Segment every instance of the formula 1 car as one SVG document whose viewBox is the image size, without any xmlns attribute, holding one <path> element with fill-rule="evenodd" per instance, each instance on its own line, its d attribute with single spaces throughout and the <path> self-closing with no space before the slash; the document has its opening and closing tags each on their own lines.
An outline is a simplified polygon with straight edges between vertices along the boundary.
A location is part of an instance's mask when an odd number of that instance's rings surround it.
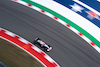
<svg viewBox="0 0 100 67">
<path fill-rule="evenodd" d="M 52 47 L 49 45 L 48 45 L 39 38 L 36 38 L 33 43 L 35 45 L 36 44 L 40 45 L 40 47 L 44 48 L 44 50 L 48 52 L 52 50 Z"/>
</svg>

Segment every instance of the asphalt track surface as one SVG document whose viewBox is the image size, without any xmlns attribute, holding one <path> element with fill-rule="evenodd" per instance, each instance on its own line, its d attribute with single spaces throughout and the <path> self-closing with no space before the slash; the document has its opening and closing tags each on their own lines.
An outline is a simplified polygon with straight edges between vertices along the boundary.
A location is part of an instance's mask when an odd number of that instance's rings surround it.
<svg viewBox="0 0 100 67">
<path fill-rule="evenodd" d="M 20 4 L 13 2 L 9 0 L 0 0 L 0 27 L 4 28 L 16 34 L 17 34 L 31 42 L 37 37 L 41 38 L 45 42 L 53 47 L 53 51 L 46 53 L 50 56 L 62 67 L 100 67 L 100 54 L 86 42 L 80 37 L 73 32 L 69 29 L 65 27 L 61 24 L 51 18 L 48 17 L 34 10 Z"/>
</svg>

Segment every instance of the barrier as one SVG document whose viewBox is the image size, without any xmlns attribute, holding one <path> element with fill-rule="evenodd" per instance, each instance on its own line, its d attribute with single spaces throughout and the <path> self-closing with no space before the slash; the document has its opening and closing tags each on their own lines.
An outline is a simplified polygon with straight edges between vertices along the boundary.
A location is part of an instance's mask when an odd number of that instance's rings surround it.
<svg viewBox="0 0 100 67">
<path fill-rule="evenodd" d="M 5 65 L 1 62 L 0 63 L 0 67 L 8 67 Z"/>
</svg>

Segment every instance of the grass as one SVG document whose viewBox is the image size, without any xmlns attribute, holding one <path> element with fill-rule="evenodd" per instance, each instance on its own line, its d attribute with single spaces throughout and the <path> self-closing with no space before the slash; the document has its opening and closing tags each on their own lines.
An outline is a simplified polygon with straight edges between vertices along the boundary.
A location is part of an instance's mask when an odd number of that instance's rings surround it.
<svg viewBox="0 0 100 67">
<path fill-rule="evenodd" d="M 12 44 L 11 43 L 4 40 L 0 38 L 0 61 L 8 67 L 45 67 L 40 63 L 33 57 L 28 54 L 24 51 Z"/>
</svg>

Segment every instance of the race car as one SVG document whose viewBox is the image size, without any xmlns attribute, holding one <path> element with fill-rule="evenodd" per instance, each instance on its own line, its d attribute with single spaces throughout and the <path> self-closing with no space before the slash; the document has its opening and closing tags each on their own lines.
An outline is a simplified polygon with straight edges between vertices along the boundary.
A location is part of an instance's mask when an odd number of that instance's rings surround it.
<svg viewBox="0 0 100 67">
<path fill-rule="evenodd" d="M 43 41 L 39 38 L 38 37 L 34 40 L 33 44 L 35 45 L 36 44 L 40 45 L 40 47 L 44 48 L 44 50 L 48 52 L 52 50 L 52 47 L 49 45 L 48 45 Z"/>
</svg>

